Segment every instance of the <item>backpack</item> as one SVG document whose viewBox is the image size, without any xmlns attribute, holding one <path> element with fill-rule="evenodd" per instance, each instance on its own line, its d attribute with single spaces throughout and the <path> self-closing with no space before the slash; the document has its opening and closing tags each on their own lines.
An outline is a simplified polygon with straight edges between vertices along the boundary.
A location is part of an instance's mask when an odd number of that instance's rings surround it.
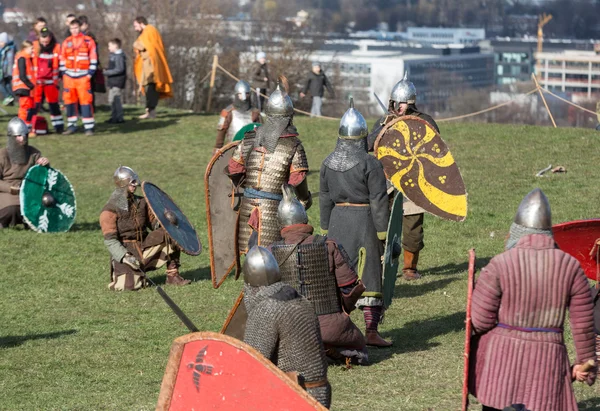
<svg viewBox="0 0 600 411">
<path fill-rule="evenodd" d="M 48 132 L 48 124 L 46 120 L 43 116 L 42 116 L 37 115 L 33 117 L 32 122 L 32 132 L 36 134 L 37 135 L 46 135 Z"/>
</svg>

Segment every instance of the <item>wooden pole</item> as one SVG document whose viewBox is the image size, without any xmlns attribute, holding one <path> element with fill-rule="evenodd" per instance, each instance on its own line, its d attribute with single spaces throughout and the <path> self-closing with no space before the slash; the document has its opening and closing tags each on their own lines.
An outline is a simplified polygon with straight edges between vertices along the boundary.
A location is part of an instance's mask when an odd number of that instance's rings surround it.
<svg viewBox="0 0 600 411">
<path fill-rule="evenodd" d="M 537 80 L 536 75 L 532 72 L 532 77 L 540 96 L 553 124 L 554 128 L 557 128 L 555 121 L 543 94 L 543 92 Z"/>
<path fill-rule="evenodd" d="M 468 276 L 467 298 L 466 313 L 466 320 L 464 362 L 463 381 L 462 402 L 462 411 L 467 411 L 469 407 L 469 391 L 468 387 L 469 377 L 469 369 L 472 333 L 471 313 L 472 301 L 472 296 L 475 284 L 475 266 L 476 260 L 475 249 L 469 249 Z"/>
<path fill-rule="evenodd" d="M 214 55 L 213 57 L 212 70 L 210 80 L 209 91 L 207 105 L 206 111 L 210 113 L 211 107 L 213 90 L 214 86 L 216 73 L 218 65 L 218 55 Z"/>
</svg>

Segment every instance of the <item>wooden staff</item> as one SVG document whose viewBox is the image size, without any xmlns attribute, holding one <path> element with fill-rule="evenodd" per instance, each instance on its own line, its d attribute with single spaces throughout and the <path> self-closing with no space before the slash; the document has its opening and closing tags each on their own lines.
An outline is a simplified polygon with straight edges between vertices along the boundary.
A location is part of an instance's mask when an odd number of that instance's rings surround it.
<svg viewBox="0 0 600 411">
<path fill-rule="evenodd" d="M 210 113 L 211 107 L 213 90 L 215 82 L 216 73 L 218 65 L 218 55 L 214 55 L 213 58 L 212 68 L 209 87 L 209 91 L 206 111 Z"/>
<path fill-rule="evenodd" d="M 547 111 L 554 127 L 555 128 L 557 128 L 557 126 L 554 119 L 552 114 L 546 101 L 541 88 L 534 73 L 532 73 L 532 77 L 540 96 Z"/>
<path fill-rule="evenodd" d="M 468 387 L 469 377 L 469 373 L 470 347 L 472 331 L 471 316 L 472 296 L 475 283 L 475 262 L 476 260 L 475 249 L 471 249 L 469 252 L 468 275 L 467 303 L 466 308 L 466 321 L 465 340 L 464 363 L 463 388 L 462 395 L 462 411 L 467 411 L 469 404 L 469 397 L 468 399 L 469 391 Z"/>
</svg>

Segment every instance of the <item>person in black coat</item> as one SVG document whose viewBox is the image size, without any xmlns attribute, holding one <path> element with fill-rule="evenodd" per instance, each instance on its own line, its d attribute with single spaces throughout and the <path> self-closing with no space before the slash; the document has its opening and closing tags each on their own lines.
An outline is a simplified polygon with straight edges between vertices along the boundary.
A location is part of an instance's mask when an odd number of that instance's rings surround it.
<svg viewBox="0 0 600 411">
<path fill-rule="evenodd" d="M 312 62 L 312 70 L 309 74 L 306 85 L 300 95 L 301 99 L 310 91 L 312 97 L 311 117 L 317 116 L 321 116 L 322 98 L 324 94 L 324 90 L 326 87 L 328 91 L 334 98 L 335 96 L 334 91 L 328 78 L 322 70 L 319 62 Z"/>
<path fill-rule="evenodd" d="M 104 73 L 107 79 L 107 85 L 109 89 L 109 94 L 108 99 L 112 109 L 111 114 L 111 118 L 106 122 L 111 123 L 124 123 L 124 115 L 122 103 L 122 92 L 126 84 L 126 58 L 121 48 L 121 40 L 116 38 L 109 41 L 108 45 L 109 53 L 110 51 L 108 69 Z"/>
</svg>

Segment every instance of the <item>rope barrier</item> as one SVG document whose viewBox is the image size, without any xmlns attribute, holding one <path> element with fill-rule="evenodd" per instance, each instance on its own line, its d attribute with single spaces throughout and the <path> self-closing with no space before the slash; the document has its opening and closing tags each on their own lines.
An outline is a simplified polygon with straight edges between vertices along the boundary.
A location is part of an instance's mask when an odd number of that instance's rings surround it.
<svg viewBox="0 0 600 411">
<path fill-rule="evenodd" d="M 515 98 L 500 104 L 490 107 L 489 108 L 472 113 L 436 120 L 438 122 L 451 121 L 474 116 L 488 112 L 507 105 L 512 103 L 518 100 L 518 98 Z M 527 96 L 535 93 L 539 90 L 537 88 L 532 90 L 524 95 Z"/>
<path fill-rule="evenodd" d="M 505 102 L 475 112 L 447 118 L 436 119 L 436 122 L 442 122 L 453 121 L 471 117 L 486 113 L 508 105 L 513 103 L 520 99 L 523 96 L 519 96 Z M 597 115 L 597 113 L 593 111 L 572 102 L 555 94 L 548 90 L 544 89 L 540 86 L 524 94 L 524 96 L 528 96 L 540 91 L 548 94 L 566 103 L 590 114 Z M 219 64 L 215 65 L 227 75 L 235 81 L 241 80 L 235 76 Z M 311 116 L 311 113 L 299 109 L 293 108 L 298 113 Z M 315 117 L 339 121 L 339 118 L 324 116 L 313 116 Z M 211 72 L 210 72 L 200 81 L 203 82 L 210 76 Z M 261 97 L 268 98 L 268 96 L 260 92 Z"/>
</svg>

